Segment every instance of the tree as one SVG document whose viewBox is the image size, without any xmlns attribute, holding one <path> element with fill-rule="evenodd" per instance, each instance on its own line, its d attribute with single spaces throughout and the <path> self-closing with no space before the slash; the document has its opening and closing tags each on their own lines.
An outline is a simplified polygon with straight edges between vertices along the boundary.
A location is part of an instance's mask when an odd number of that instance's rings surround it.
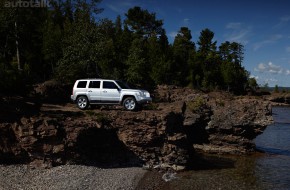
<svg viewBox="0 0 290 190">
<path fill-rule="evenodd" d="M 239 44 L 240 43 L 234 42 L 231 43 L 227 41 L 223 43 L 219 46 L 219 53 L 223 61 L 230 62 L 232 62 L 240 66 L 243 60 L 243 45 Z"/>
<path fill-rule="evenodd" d="M 165 38 L 160 36 L 159 38 L 155 35 L 156 36 L 151 36 L 147 41 L 147 57 L 150 77 L 154 82 L 156 84 L 164 84 L 169 82 L 169 77 L 174 76 L 170 72 L 170 65 L 171 63 L 169 59 L 167 54 L 168 52 L 168 42 L 166 43 L 167 38 L 166 40 Z"/>
<path fill-rule="evenodd" d="M 62 46 L 63 56 L 58 62 L 56 77 L 60 80 L 66 82 L 70 82 L 74 81 L 79 78 L 88 77 L 96 77 L 100 76 L 100 62 L 106 52 L 108 45 L 108 40 L 105 38 L 104 31 L 109 32 L 110 25 L 104 25 L 104 27 L 99 27 L 96 23 L 93 16 L 101 11 L 97 6 L 100 0 L 92 0 L 89 5 L 85 0 L 78 0 L 74 6 L 73 11 L 73 23 L 68 20 L 64 23 L 64 36 L 62 40 Z"/>
<path fill-rule="evenodd" d="M 173 45 L 172 47 L 173 51 L 174 64 L 172 68 L 175 72 L 176 74 L 174 78 L 174 83 L 178 85 L 182 85 L 183 86 L 188 84 L 189 69 L 189 65 L 188 62 L 190 54 L 194 54 L 195 50 L 195 46 L 194 42 L 191 41 L 192 36 L 191 35 L 191 31 L 186 27 L 181 27 L 177 35 L 174 40 Z"/>
<path fill-rule="evenodd" d="M 258 86 L 258 84 L 255 78 L 253 77 L 251 78 L 249 78 L 248 83 L 249 83 L 249 87 L 253 89 L 254 90 L 256 90 Z"/>
<path fill-rule="evenodd" d="M 274 90 L 275 93 L 279 93 L 279 89 L 278 85 L 275 85 Z"/>
<path fill-rule="evenodd" d="M 205 29 L 201 31 L 198 42 L 197 43 L 199 46 L 197 52 L 197 56 L 196 61 L 202 68 L 202 86 L 206 88 L 214 88 L 220 85 L 221 78 L 220 69 L 220 58 L 217 52 L 216 48 L 216 41 L 213 41 L 214 35 L 212 31 L 208 29 Z"/>
<path fill-rule="evenodd" d="M 162 33 L 163 29 L 162 30 L 163 21 L 161 20 L 157 20 L 156 18 L 156 14 L 154 13 L 149 13 L 148 10 L 144 10 L 139 7 L 136 6 L 136 7 L 129 9 L 127 13 L 125 14 L 127 18 L 125 19 L 125 23 L 129 26 L 132 31 L 138 35 L 145 37 L 149 37 L 153 35 L 159 35 Z"/>
<path fill-rule="evenodd" d="M 216 51 L 216 41 L 213 41 L 214 35 L 214 33 L 210 30 L 206 28 L 207 29 L 205 29 L 201 31 L 199 39 L 197 43 L 199 45 L 198 52 L 201 56 L 206 57 L 211 54 L 211 53 Z"/>
<path fill-rule="evenodd" d="M 226 41 L 219 46 L 219 54 L 221 58 L 222 63 L 221 68 L 221 72 L 223 77 L 223 81 L 226 86 L 227 86 L 227 90 L 231 90 L 237 93 L 241 93 L 247 85 L 250 85 L 250 81 L 253 88 L 257 88 L 256 87 L 253 80 L 249 81 L 248 82 L 249 74 L 241 65 L 241 64 L 243 60 L 243 46 L 240 44 L 235 42 L 229 43 L 231 42 Z"/>
<path fill-rule="evenodd" d="M 32 82 L 38 81 L 44 78 L 45 70 L 43 67 L 43 60 L 41 51 L 42 43 L 42 26 L 45 21 L 46 15 L 46 9 L 42 8 L 34 9 L 36 8 L 5 7 L 4 5 L 5 1 L 0 0 L 0 60 L 1 74 L 0 79 L 2 84 L 6 86 L 6 91 L 11 92 L 17 92 L 21 93 L 24 92 L 26 86 Z"/>
<path fill-rule="evenodd" d="M 139 85 L 141 84 L 144 85 L 148 80 L 148 71 L 146 59 L 144 55 L 144 49 L 143 40 L 138 38 L 137 38 L 132 42 L 131 49 L 130 47 L 128 58 L 126 62 L 128 68 L 125 76 L 128 82 L 131 83 Z"/>
<path fill-rule="evenodd" d="M 53 19 L 47 19 L 47 22 L 44 24 L 43 29 L 43 37 L 42 52 L 44 61 L 46 64 L 44 65 L 46 72 L 47 76 L 51 78 L 51 77 L 55 72 L 55 68 L 58 61 L 62 56 L 62 43 L 63 33 L 59 25 L 55 24 L 52 20 Z"/>
</svg>

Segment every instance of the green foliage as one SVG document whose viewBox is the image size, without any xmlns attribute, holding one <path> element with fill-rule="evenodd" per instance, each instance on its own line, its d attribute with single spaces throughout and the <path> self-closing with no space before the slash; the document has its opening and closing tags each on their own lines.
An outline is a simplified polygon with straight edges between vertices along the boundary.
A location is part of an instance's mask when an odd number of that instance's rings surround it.
<svg viewBox="0 0 290 190">
<path fill-rule="evenodd" d="M 147 40 L 147 57 L 149 69 L 149 75 L 150 79 L 156 83 L 154 84 L 166 84 L 169 79 L 170 75 L 171 60 L 168 57 L 168 51 L 169 47 L 168 44 L 167 39 L 162 38 L 158 38 L 155 34 Z"/>
<path fill-rule="evenodd" d="M 187 107 L 191 112 L 195 113 L 199 113 L 200 110 L 206 106 L 206 104 L 205 100 L 201 97 L 198 97 L 193 100 L 194 101 L 187 102 Z"/>
<path fill-rule="evenodd" d="M 256 81 L 249 79 L 249 74 L 242 66 L 244 49 L 240 43 L 224 41 L 218 48 L 212 31 L 207 28 L 201 31 L 197 43 L 193 42 L 190 29 L 186 27 L 181 27 L 172 45 L 168 43 L 168 39 L 163 26 L 163 21 L 156 18 L 156 14 L 138 7 L 129 8 L 123 23 L 119 15 L 114 22 L 108 19 L 96 20 L 96 15 L 103 11 L 98 6 L 100 0 L 87 1 L 83 0 L 74 1 L 64 0 L 58 1 L 52 0 L 50 8 L 33 9 L 29 8 L 22 9 L 16 8 L 4 8 L 0 5 L 0 84 L 6 88 L 13 91 L 12 86 L 25 86 L 29 83 L 37 83 L 53 78 L 66 83 L 73 83 L 76 79 L 97 77 L 121 79 L 139 86 L 151 88 L 159 84 L 172 84 L 180 86 L 190 86 L 196 88 L 228 90 L 238 94 L 243 93 L 246 87 L 257 88 Z M 19 58 L 17 61 L 17 48 L 19 52 Z"/>
<path fill-rule="evenodd" d="M 195 54 L 195 45 L 191 40 L 192 36 L 191 35 L 191 31 L 186 27 L 181 27 L 180 31 L 179 32 L 175 38 L 172 48 L 173 50 L 173 63 L 171 72 L 175 72 L 175 75 L 173 75 L 173 83 L 177 85 L 186 86 L 188 83 L 187 78 L 188 80 L 189 70 L 189 63 L 188 61 L 190 56 Z"/>
<path fill-rule="evenodd" d="M 278 85 L 275 85 L 274 90 L 275 93 L 279 93 L 279 89 Z"/>
<path fill-rule="evenodd" d="M 131 30 L 135 32 L 136 34 L 147 37 L 151 37 L 152 35 L 161 34 L 162 32 L 162 27 L 163 23 L 162 20 L 157 20 L 156 17 L 155 13 L 149 13 L 148 10 L 143 10 L 139 7 L 135 7 L 130 9 L 129 9 L 126 15 L 127 19 L 126 18 L 125 23 L 129 25 Z"/>
<path fill-rule="evenodd" d="M 147 64 L 143 49 L 144 49 L 143 43 L 142 39 L 136 38 L 132 43 L 132 45 L 129 51 L 129 54 L 126 64 L 128 67 L 126 74 L 127 81 L 134 84 L 141 84 L 144 79 L 145 81 L 148 76 L 147 72 L 149 71 L 146 68 Z"/>
<path fill-rule="evenodd" d="M 0 85 L 1 93 L 10 94 L 18 94 L 25 95 L 28 89 L 28 87 L 26 84 L 26 79 L 27 77 L 25 73 L 23 72 L 19 72 L 17 68 L 18 67 L 8 69 L 6 68 L 5 68 L 4 64 L 0 62 Z"/>
<path fill-rule="evenodd" d="M 98 30 L 93 23 L 83 23 L 85 22 L 77 23 L 72 24 L 68 26 L 67 33 L 63 40 L 63 56 L 58 62 L 58 66 L 56 75 L 59 80 L 66 82 L 72 82 L 79 78 L 97 77 L 99 73 L 97 73 L 97 64 L 99 59 L 98 55 L 104 50 L 102 44 L 106 42 L 99 43 L 97 42 L 101 42 L 101 37 Z"/>
<path fill-rule="evenodd" d="M 213 42 L 212 41 L 214 37 L 214 33 L 207 28 L 203 30 L 202 30 L 200 34 L 199 41 L 197 43 L 199 46 L 198 51 L 203 58 L 204 56 L 204 58 L 212 54 L 210 53 L 216 51 L 216 45 L 217 41 Z"/>
<path fill-rule="evenodd" d="M 257 82 L 255 78 L 249 78 L 248 83 L 249 83 L 249 87 L 255 90 L 256 90 L 258 86 Z"/>
</svg>

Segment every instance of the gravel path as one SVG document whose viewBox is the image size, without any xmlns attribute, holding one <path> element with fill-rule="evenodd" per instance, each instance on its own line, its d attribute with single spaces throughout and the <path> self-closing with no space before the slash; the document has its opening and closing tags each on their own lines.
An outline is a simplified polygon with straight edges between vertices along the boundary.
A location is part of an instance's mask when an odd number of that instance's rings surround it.
<svg viewBox="0 0 290 190">
<path fill-rule="evenodd" d="M 91 166 L 69 165 L 60 166 L 49 169 L 31 169 L 25 165 L 16 165 L 4 166 L 0 165 L 0 190 L 73 190 L 129 190 L 135 189 L 139 181 L 143 176 L 147 172 L 141 168 L 134 167 L 128 168 L 123 168 L 103 169 Z"/>
</svg>

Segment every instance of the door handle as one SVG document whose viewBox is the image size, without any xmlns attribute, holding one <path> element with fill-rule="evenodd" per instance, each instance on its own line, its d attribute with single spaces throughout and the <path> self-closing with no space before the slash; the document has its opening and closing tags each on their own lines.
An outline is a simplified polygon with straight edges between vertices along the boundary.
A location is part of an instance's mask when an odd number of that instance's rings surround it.
<svg viewBox="0 0 290 190">
<path fill-rule="evenodd" d="M 90 89 L 88 92 L 92 92 Z"/>
<path fill-rule="evenodd" d="M 107 93 L 107 91 L 105 90 L 102 92 Z"/>
</svg>

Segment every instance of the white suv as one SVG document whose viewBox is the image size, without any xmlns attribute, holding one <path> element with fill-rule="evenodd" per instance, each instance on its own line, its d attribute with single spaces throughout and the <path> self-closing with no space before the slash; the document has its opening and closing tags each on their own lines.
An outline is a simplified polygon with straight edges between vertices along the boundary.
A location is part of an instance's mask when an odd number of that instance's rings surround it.
<svg viewBox="0 0 290 190">
<path fill-rule="evenodd" d="M 98 79 L 80 79 L 75 82 L 71 96 L 71 100 L 77 104 L 78 108 L 82 109 L 86 109 L 90 105 L 123 105 L 126 110 L 135 110 L 139 104 L 140 105 L 151 102 L 152 100 L 148 91 L 144 90 L 131 89 L 127 84 L 121 81 L 116 80 Z"/>
</svg>

